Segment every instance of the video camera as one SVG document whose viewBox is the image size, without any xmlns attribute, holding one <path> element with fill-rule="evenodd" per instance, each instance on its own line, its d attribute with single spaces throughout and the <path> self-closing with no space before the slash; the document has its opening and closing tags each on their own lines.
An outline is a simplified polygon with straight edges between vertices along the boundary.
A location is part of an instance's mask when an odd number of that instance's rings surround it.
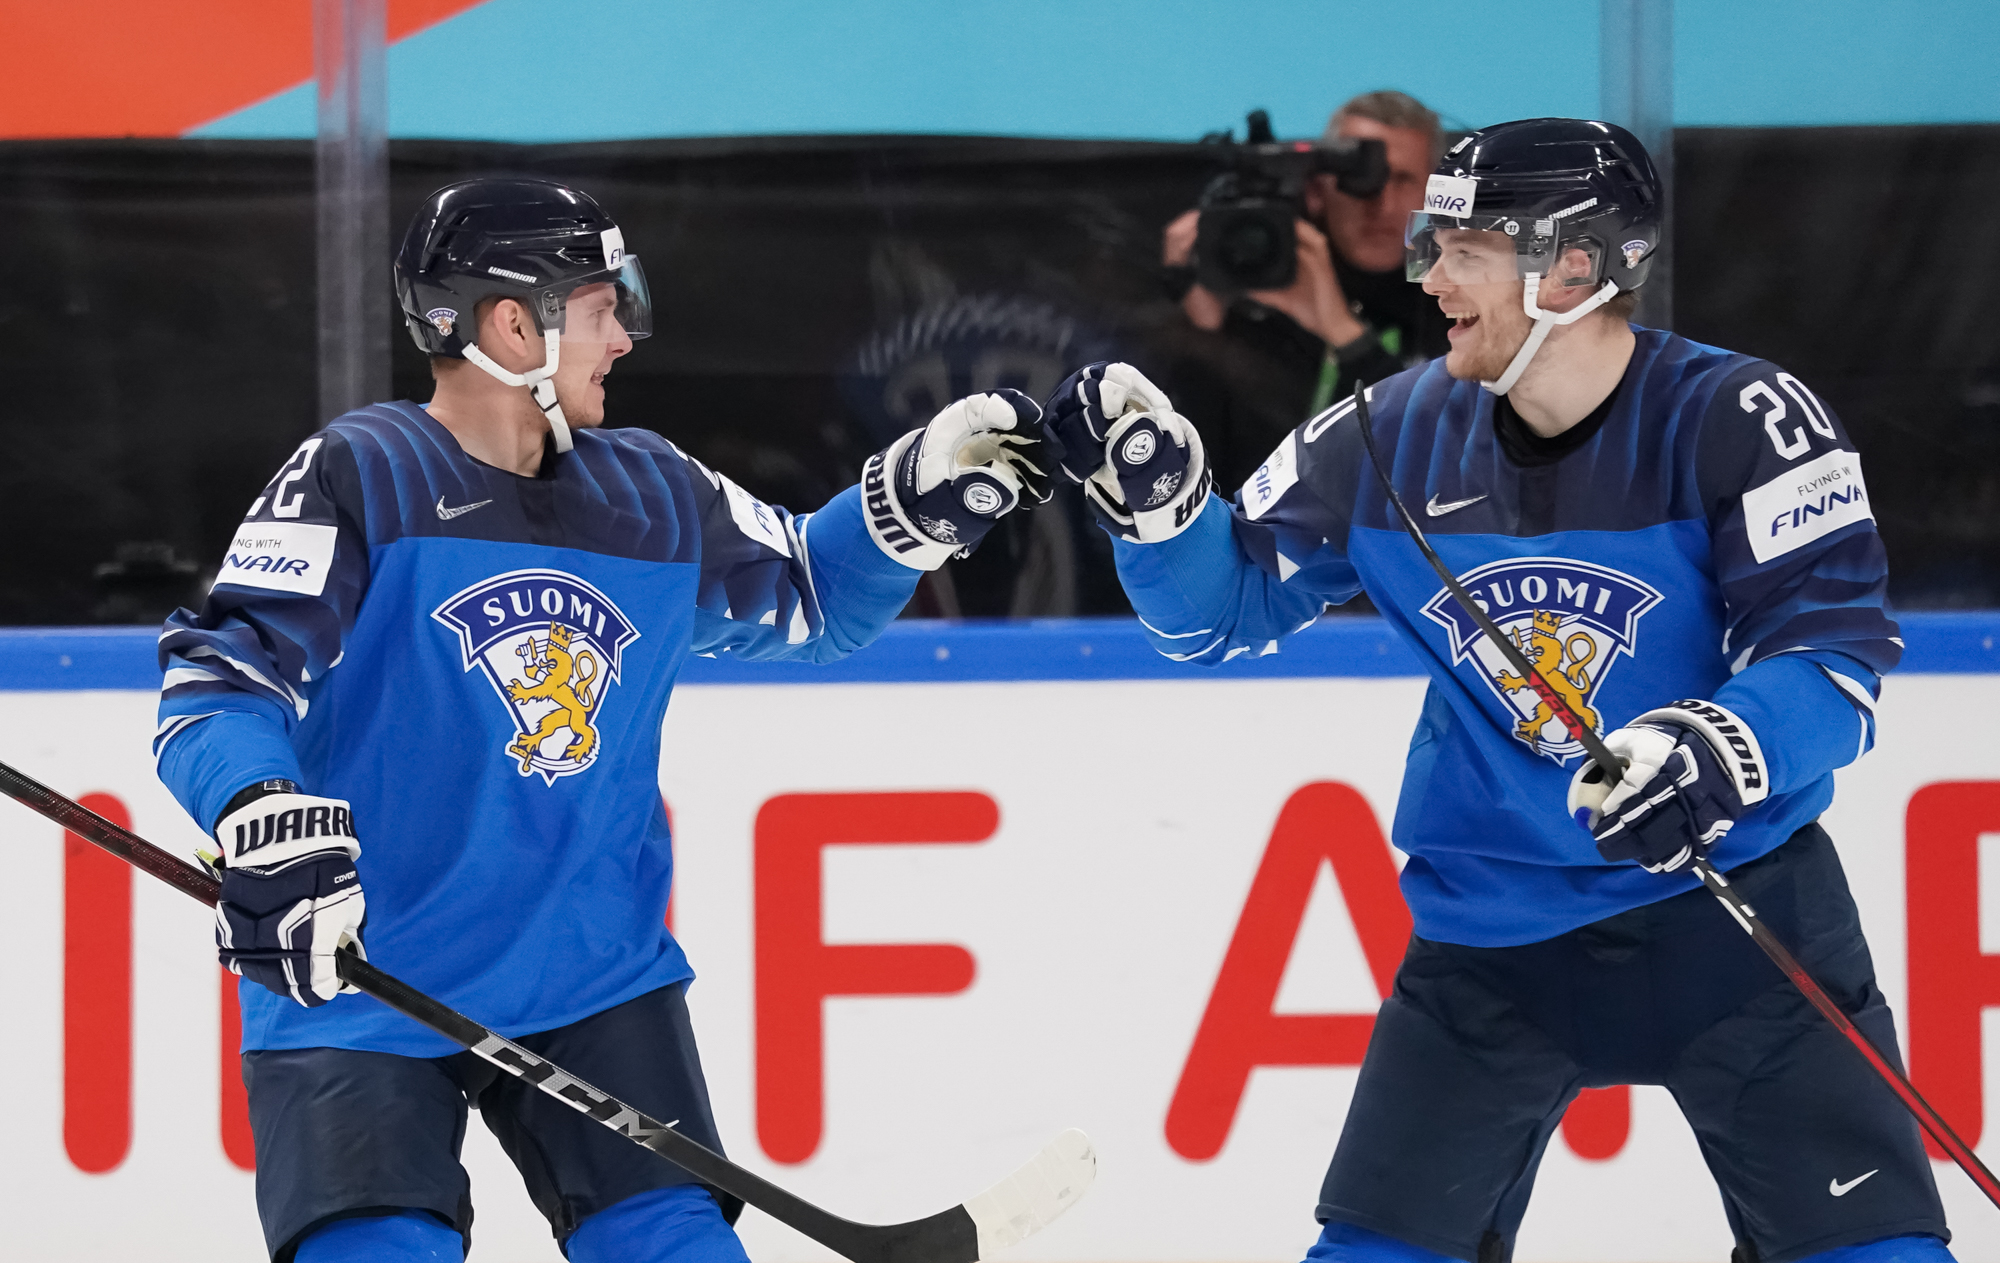
<svg viewBox="0 0 2000 1263">
<path fill-rule="evenodd" d="M 1202 192 L 1194 256 L 1195 280 L 1213 293 L 1224 296 L 1289 287 L 1296 275 L 1296 219 L 1304 215 L 1303 193 L 1311 175 L 1333 174 L 1341 191 L 1356 198 L 1372 197 L 1384 187 L 1388 174 L 1385 146 L 1379 139 L 1277 142 L 1266 110 L 1249 112 L 1246 141 L 1238 145 L 1229 131 L 1204 136 L 1203 143 L 1218 145 L 1229 169 L 1214 178 Z"/>
</svg>

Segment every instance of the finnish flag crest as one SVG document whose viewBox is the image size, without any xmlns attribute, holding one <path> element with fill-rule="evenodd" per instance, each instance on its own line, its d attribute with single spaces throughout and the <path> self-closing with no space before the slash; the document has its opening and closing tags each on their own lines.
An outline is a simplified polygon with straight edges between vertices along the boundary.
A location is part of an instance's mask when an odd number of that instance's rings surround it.
<svg viewBox="0 0 2000 1263">
<path fill-rule="evenodd" d="M 1492 562 L 1458 577 L 1476 602 L 1585 724 L 1601 735 L 1605 725 L 1592 702 L 1620 655 L 1635 656 L 1637 622 L 1663 598 L 1655 588 L 1621 571 L 1565 558 L 1531 557 Z M 1524 677 L 1517 673 L 1448 590 L 1440 589 L 1422 608 L 1424 614 L 1447 630 L 1454 665 L 1472 659 L 1488 689 L 1518 717 L 1513 736 L 1561 765 L 1584 750 Z"/>
<path fill-rule="evenodd" d="M 522 777 L 540 774 L 547 784 L 589 768 L 602 750 L 596 718 L 608 692 L 620 679 L 622 650 L 641 635 L 610 597 L 589 583 L 559 570 L 527 569 L 497 575 L 465 589 L 441 604 L 431 616 L 458 635 L 464 670 L 481 669 L 511 716 L 516 735 L 503 751 Z"/>
</svg>

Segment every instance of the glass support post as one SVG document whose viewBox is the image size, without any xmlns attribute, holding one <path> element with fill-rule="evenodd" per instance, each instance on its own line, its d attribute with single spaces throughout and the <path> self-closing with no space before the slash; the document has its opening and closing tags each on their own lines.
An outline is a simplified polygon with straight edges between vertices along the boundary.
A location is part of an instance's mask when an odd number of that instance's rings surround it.
<svg viewBox="0 0 2000 1263">
<path fill-rule="evenodd" d="M 1600 107 L 1604 120 L 1626 127 L 1641 141 L 1654 161 L 1666 194 L 1661 251 L 1640 294 L 1636 323 L 1669 330 L 1673 322 L 1673 34 L 1673 0 L 1600 0 Z"/>
<path fill-rule="evenodd" d="M 314 55 L 317 95 L 315 179 L 318 310 L 319 423 L 356 407 L 388 399 L 390 378 L 389 335 L 390 258 L 387 225 L 388 170 L 386 137 L 385 0 L 313 0 Z"/>
</svg>

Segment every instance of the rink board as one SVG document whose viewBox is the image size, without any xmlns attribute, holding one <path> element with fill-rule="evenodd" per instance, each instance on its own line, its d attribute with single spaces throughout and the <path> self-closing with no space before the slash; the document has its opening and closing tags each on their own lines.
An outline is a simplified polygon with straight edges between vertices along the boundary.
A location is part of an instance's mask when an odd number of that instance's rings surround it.
<svg viewBox="0 0 2000 1263">
<path fill-rule="evenodd" d="M 840 1214 L 881 1222 L 925 1215 L 976 1193 L 1068 1125 L 1089 1130 L 1102 1158 L 1098 1187 L 1063 1220 L 1007 1256 L 1070 1263 L 1209 1263 L 1297 1259 L 1316 1232 L 1310 1215 L 1356 1074 L 1345 1065 L 1255 1068 L 1232 1112 L 1176 1092 L 1282 809 L 1294 803 L 1288 846 L 1328 844 L 1336 862 L 1290 870 L 1299 927 L 1279 966 L 1276 1013 L 1368 1015 L 1380 996 L 1362 935 L 1380 945 L 1382 915 L 1346 901 L 1380 889 L 1403 752 L 1424 686 L 1378 622 L 1360 620 L 1302 637 L 1297 652 L 1218 674 L 1161 663 L 1125 623 L 896 628 L 883 644 L 831 672 L 693 663 L 667 717 L 661 786 L 677 827 L 676 926 L 701 977 L 689 994 L 722 1134 L 734 1158 Z M 61 830 L 7 804 L 8 913 L 0 922 L 9 993 L 0 1071 L 11 1092 L 0 1142 L 0 1254 L 10 1260 L 259 1258 L 251 1179 L 224 1152 L 220 994 L 206 910 L 143 876 L 132 885 L 129 1140 L 64 1131 L 66 1067 L 77 1119 L 103 1115 L 106 1048 L 65 1049 L 64 969 L 108 968 L 88 944 L 65 940 Z M 1840 844 L 1887 995 L 1905 1014 L 1911 954 L 1906 878 L 1958 890 L 1963 935 L 1924 939 L 1941 975 L 1972 977 L 2000 936 L 2000 816 L 1959 840 L 1914 837 L 1911 808 L 1961 793 L 1938 784 L 2000 781 L 2000 617 L 1912 618 L 1910 668 L 1886 683 L 1878 751 L 1846 772 L 1826 824 Z M 70 794 L 113 794 L 141 834 L 182 853 L 201 838 L 152 775 L 149 633 L 0 632 L 0 758 Z M 1730 1253 L 1719 1202 L 1688 1131 L 1661 1090 L 1633 1090 L 1628 1131 L 1597 1129 L 1588 1159 L 1559 1138 L 1545 1162 L 1517 1255 L 1523 1261 L 1711 1262 Z M 761 951 L 768 1023 L 811 1021 L 812 999 L 797 986 L 820 942 L 955 946 L 972 957 L 971 984 L 950 993 L 826 998 L 818 1089 L 797 1040 L 757 1042 Z M 494 1263 L 560 1258 L 497 1147 L 476 1123 L 467 1146 L 478 1216 L 474 1257 Z M 2000 1216 L 1946 1163 L 1936 1167 L 1965 1259 L 2000 1258 Z M 908 834 L 935 819 L 940 841 L 884 845 L 811 835 L 810 821 L 875 813 Z M 753 1211 L 741 1225 L 753 1258 L 775 1261 L 832 1257 Z M 2000 1059 L 2000 1028 L 1976 1010 L 1942 1058 L 1973 1058 L 1990 1093 Z M 1861 1173 L 1821 1170 L 1803 1153 L 1800 1176 L 1817 1187 Z M 796 894 L 821 874 L 819 934 Z M 1931 857 L 1970 848 L 1972 866 L 1940 871 Z M 939 953 L 906 953 L 913 978 Z"/>
</svg>

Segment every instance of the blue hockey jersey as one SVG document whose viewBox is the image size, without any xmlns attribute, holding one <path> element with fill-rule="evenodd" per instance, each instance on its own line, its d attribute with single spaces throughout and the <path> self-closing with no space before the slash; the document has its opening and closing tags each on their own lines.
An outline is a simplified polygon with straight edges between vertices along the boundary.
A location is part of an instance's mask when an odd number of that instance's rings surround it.
<svg viewBox="0 0 2000 1263">
<path fill-rule="evenodd" d="M 693 975 L 664 924 L 673 860 L 659 784 L 661 724 L 676 675 L 689 652 L 829 661 L 868 643 L 902 609 L 919 578 L 872 543 L 852 487 L 817 513 L 797 517 L 765 504 L 647 430 L 581 431 L 547 477 L 522 477 L 476 462 L 419 406 L 405 402 L 358 409 L 306 440 L 250 509 L 200 614 L 176 613 L 160 636 L 164 686 L 156 748 L 162 779 L 205 829 L 242 787 L 274 776 L 352 804 L 369 915 L 364 937 L 370 960 L 505 1035 L 551 1029 Z M 436 1057 L 456 1046 L 364 995 L 309 1010 L 247 982 L 240 988 L 245 1049 L 329 1046 Z"/>
<path fill-rule="evenodd" d="M 1830 804 L 1834 771 L 1870 747 L 1879 677 L 1900 659 L 1898 629 L 1885 613 L 1886 564 L 1855 453 L 1836 417 L 1798 380 L 1770 364 L 1653 330 L 1638 330 L 1636 350 L 1599 430 L 1550 464 L 1515 463 L 1495 434 L 1495 397 L 1432 361 L 1370 388 L 1373 437 L 1398 491 L 1453 574 L 1600 734 L 1678 698 L 1712 698 L 1750 723 L 1770 764 L 1773 794 L 1739 821 L 1712 858 L 1724 870 L 1770 851 Z M 1216 501 L 1183 534 L 1155 545 L 1116 542 L 1118 572 L 1157 649 L 1201 665 L 1278 651 L 1282 639 L 1363 590 L 1422 658 L 1432 680 L 1411 744 L 1392 837 L 1409 858 L 1401 881 L 1419 936 L 1481 947 L 1534 942 L 1693 887 L 1695 878 L 1605 863 L 1564 805 L 1582 750 L 1447 592 L 1398 521 L 1366 460 L 1351 399 L 1300 425 L 1242 487 L 1232 511 Z M 1387 729 L 1384 716 L 1338 715 L 1327 722 Z"/>
</svg>

